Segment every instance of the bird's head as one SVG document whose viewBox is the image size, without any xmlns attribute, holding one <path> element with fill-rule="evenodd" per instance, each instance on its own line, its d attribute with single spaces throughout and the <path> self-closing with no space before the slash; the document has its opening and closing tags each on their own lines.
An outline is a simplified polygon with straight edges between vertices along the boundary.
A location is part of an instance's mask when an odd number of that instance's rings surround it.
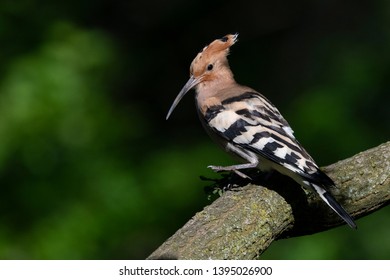
<svg viewBox="0 0 390 280">
<path fill-rule="evenodd" d="M 190 68 L 190 77 L 189 79 L 175 99 L 167 115 L 167 120 L 179 102 L 188 91 L 201 83 L 209 82 L 217 79 L 219 75 L 226 74 L 226 71 L 231 74 L 228 64 L 227 57 L 230 47 L 237 41 L 238 33 L 234 34 L 229 34 L 219 39 L 215 40 L 200 51 L 192 62 Z"/>
</svg>

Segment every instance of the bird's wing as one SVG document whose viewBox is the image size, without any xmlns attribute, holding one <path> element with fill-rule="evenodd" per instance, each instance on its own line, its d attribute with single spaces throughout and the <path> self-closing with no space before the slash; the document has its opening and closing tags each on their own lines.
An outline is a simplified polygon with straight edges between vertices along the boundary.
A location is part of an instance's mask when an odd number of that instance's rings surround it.
<svg viewBox="0 0 390 280">
<path fill-rule="evenodd" d="M 205 120 L 215 133 L 229 142 L 251 151 L 271 161 L 284 167 L 308 180 L 326 185 L 332 185 L 334 184 L 330 178 L 318 169 L 318 167 L 311 157 L 299 143 L 296 139 L 290 126 L 280 113 L 275 106 L 262 95 L 256 92 L 244 92 L 246 93 L 223 100 L 220 105 L 215 105 L 208 108 L 205 114 Z"/>
</svg>

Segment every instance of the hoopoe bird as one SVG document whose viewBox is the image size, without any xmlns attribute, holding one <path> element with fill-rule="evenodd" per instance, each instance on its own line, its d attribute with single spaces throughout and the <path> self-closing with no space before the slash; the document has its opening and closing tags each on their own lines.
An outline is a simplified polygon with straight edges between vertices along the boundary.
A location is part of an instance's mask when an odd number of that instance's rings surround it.
<svg viewBox="0 0 390 280">
<path fill-rule="evenodd" d="M 211 165 L 207 167 L 215 171 L 232 171 L 245 178 L 249 177 L 239 170 L 251 168 L 258 168 L 263 171 L 275 170 L 282 174 L 290 177 L 302 186 L 315 191 L 329 207 L 335 211 L 351 228 L 356 228 L 356 224 L 352 218 L 330 193 L 327 188 L 335 185 L 331 178 L 321 171 L 312 158 L 296 139 L 290 126 L 277 109 L 266 97 L 249 87 L 238 84 L 233 77 L 227 58 L 231 46 L 237 42 L 238 34 L 230 34 L 214 41 L 200 51 L 192 62 L 190 68 L 190 78 L 179 93 L 171 106 L 166 118 L 167 120 L 185 94 L 194 87 L 196 92 L 196 108 L 202 124 L 210 136 L 224 147 L 226 151 L 242 159 L 244 163 L 230 166 L 217 166 Z"/>
</svg>

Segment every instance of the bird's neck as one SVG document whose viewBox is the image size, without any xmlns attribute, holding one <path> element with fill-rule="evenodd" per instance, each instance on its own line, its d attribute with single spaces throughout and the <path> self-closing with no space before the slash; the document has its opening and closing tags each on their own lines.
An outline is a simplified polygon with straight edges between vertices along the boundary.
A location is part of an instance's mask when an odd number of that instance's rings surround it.
<svg viewBox="0 0 390 280">
<path fill-rule="evenodd" d="M 224 71 L 219 71 L 218 76 L 213 77 L 212 79 L 208 79 L 202 82 L 196 86 L 196 94 L 197 106 L 199 110 L 204 111 L 209 107 L 215 105 L 219 105 L 220 101 L 224 99 L 224 95 L 230 91 L 229 89 L 235 88 L 239 86 L 234 79 L 233 75 L 229 68 Z"/>
</svg>

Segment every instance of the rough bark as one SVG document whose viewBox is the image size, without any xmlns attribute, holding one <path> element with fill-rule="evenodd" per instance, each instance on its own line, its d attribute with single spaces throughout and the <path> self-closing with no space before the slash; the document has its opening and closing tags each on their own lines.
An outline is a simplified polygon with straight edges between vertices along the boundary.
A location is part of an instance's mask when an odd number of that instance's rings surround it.
<svg viewBox="0 0 390 280">
<path fill-rule="evenodd" d="M 317 195 L 305 192 L 293 182 L 284 178 L 275 182 L 266 188 L 258 185 L 251 184 L 233 191 L 228 191 L 196 215 L 147 258 L 149 259 L 256 259 L 276 239 L 315 233 L 340 225 L 346 226 L 320 199 Z M 335 181 L 337 187 L 330 190 L 336 198 L 355 219 L 368 214 L 388 204 L 390 199 L 390 141 L 377 147 L 358 154 L 350 158 L 338 162 L 322 169 Z"/>
</svg>

